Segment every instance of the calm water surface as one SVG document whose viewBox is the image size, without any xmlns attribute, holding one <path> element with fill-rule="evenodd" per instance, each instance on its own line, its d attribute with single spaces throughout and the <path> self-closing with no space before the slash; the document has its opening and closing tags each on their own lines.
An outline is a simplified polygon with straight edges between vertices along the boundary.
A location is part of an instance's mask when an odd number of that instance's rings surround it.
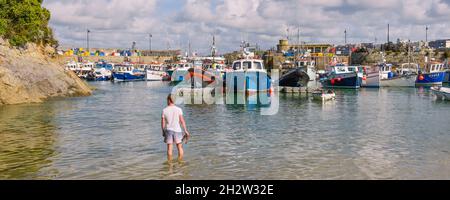
<svg viewBox="0 0 450 200">
<path fill-rule="evenodd" d="M 161 111 L 165 104 L 165 98 L 172 88 L 166 83 L 148 82 L 116 84 L 108 82 L 92 83 L 98 89 L 92 97 L 56 100 L 42 104 L 7 106 L 0 106 L 0 179 L 450 179 L 450 102 L 436 100 L 428 89 L 378 89 L 344 90 L 337 91 L 337 101 L 323 104 L 297 95 L 279 95 L 279 113 L 272 116 L 261 116 L 259 107 L 240 105 L 182 105 L 189 129 L 193 137 L 185 148 L 186 153 L 185 162 L 170 164 L 165 163 L 165 145 L 162 141 L 160 126 Z"/>
</svg>

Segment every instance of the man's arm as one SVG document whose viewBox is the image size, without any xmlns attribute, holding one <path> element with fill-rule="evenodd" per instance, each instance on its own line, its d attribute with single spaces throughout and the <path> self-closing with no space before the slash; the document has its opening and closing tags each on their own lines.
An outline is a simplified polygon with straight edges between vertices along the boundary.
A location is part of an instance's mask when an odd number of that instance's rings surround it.
<svg viewBox="0 0 450 200">
<path fill-rule="evenodd" d="M 185 121 L 183 115 L 180 115 L 179 119 L 184 130 L 185 134 L 189 136 L 190 134 L 187 129 Z"/>
<path fill-rule="evenodd" d="M 162 134 L 164 137 L 165 131 L 165 127 L 166 125 L 164 115 L 162 115 L 161 120 L 161 124 Z"/>
</svg>

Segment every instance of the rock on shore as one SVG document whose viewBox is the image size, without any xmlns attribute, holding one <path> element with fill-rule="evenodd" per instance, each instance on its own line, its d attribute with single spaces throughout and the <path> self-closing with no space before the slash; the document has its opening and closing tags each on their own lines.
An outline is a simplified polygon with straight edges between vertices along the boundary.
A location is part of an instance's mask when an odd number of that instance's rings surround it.
<svg viewBox="0 0 450 200">
<path fill-rule="evenodd" d="M 73 72 L 66 71 L 63 66 L 50 56 L 54 52 L 52 48 L 47 48 L 39 47 L 33 44 L 29 44 L 26 48 L 22 49 L 12 48 L 7 42 L 0 38 L 0 105 L 9 104 L 36 103 L 42 102 L 50 98 L 57 97 L 63 97 L 86 96 L 91 95 L 92 91 L 88 85 L 77 77 Z"/>
</svg>

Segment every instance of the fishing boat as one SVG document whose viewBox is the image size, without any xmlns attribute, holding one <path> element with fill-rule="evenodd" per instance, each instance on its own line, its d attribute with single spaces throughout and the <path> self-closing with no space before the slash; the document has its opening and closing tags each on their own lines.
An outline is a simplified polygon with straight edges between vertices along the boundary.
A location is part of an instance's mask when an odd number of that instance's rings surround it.
<svg viewBox="0 0 450 200">
<path fill-rule="evenodd" d="M 450 83 L 450 61 L 446 60 L 444 67 L 445 73 L 446 71 L 445 76 L 443 82 L 444 83 Z"/>
<path fill-rule="evenodd" d="M 67 62 L 65 66 L 66 70 L 72 71 L 77 74 L 80 69 L 81 71 L 80 65 L 79 63 L 74 61 L 69 61 L 71 62 Z"/>
<path fill-rule="evenodd" d="M 112 70 L 114 70 L 114 64 L 112 63 L 108 63 L 104 61 L 103 61 L 96 63 L 94 70 L 87 76 L 87 80 L 90 81 L 107 81 L 112 79 Z"/>
<path fill-rule="evenodd" d="M 191 63 L 187 63 L 187 62 L 185 63 L 178 63 L 175 68 L 171 76 L 171 81 L 174 82 L 180 82 L 185 80 L 186 78 L 187 73 L 188 75 L 188 70 L 191 68 L 193 68 L 193 64 Z"/>
<path fill-rule="evenodd" d="M 167 72 L 167 66 L 163 65 L 159 63 L 155 63 L 157 64 L 150 64 L 146 70 L 146 80 L 151 81 L 161 81 L 170 80 L 170 78 Z"/>
<path fill-rule="evenodd" d="M 145 71 L 143 71 L 137 68 L 138 67 L 135 68 L 133 64 L 127 63 L 123 63 L 125 64 L 120 64 L 115 66 L 115 69 L 112 74 L 113 75 L 113 79 L 115 82 L 134 81 L 144 81 L 145 79 L 145 75 L 146 75 Z"/>
<path fill-rule="evenodd" d="M 268 75 L 267 71 L 264 67 L 264 61 L 260 59 L 256 58 L 255 54 L 249 50 L 249 44 L 244 42 L 241 49 L 242 55 L 241 59 L 234 61 L 232 65 L 232 71 L 226 73 L 226 86 L 227 92 L 242 92 L 251 93 L 266 92 L 270 91 L 271 87 L 271 79 Z"/>
<path fill-rule="evenodd" d="M 264 68 L 263 60 L 250 58 L 246 58 L 238 60 L 233 62 L 233 71 L 227 73 L 227 90 L 231 91 L 244 92 L 252 92 L 269 91 L 271 86 L 271 82 L 270 78 L 267 73 L 267 72 Z"/>
<path fill-rule="evenodd" d="M 363 69 L 364 75 L 361 87 L 376 88 L 380 87 L 380 79 L 379 66 L 375 65 L 377 66 L 364 66 Z"/>
<path fill-rule="evenodd" d="M 295 62 L 294 68 L 290 68 L 288 64 L 290 63 L 288 63 L 283 65 L 283 69 L 287 68 L 288 71 L 281 76 L 279 80 L 279 86 L 292 87 L 307 87 L 310 82 L 314 82 L 316 79 L 315 60 L 303 58 Z"/>
<path fill-rule="evenodd" d="M 415 87 L 415 84 L 417 76 L 417 72 L 418 64 L 414 63 L 402 63 L 400 69 L 394 72 L 393 69 L 393 65 L 389 64 L 386 64 L 379 66 L 380 72 L 379 79 L 380 87 Z"/>
<path fill-rule="evenodd" d="M 360 66 L 347 66 L 344 64 L 337 64 L 337 65 L 329 67 L 329 71 L 326 77 L 321 80 L 322 86 L 326 88 L 344 88 L 355 89 L 360 88 L 362 82 L 362 78 L 359 72 L 358 71 L 358 67 Z"/>
<path fill-rule="evenodd" d="M 313 99 L 319 101 L 325 101 L 334 100 L 336 98 L 336 94 L 333 91 L 329 90 L 326 92 L 323 90 L 316 90 L 312 92 Z"/>
<path fill-rule="evenodd" d="M 438 99 L 449 100 L 450 100 L 450 88 L 444 87 L 432 87 L 431 89 L 435 95 L 436 95 Z"/>
<path fill-rule="evenodd" d="M 83 63 L 81 69 L 79 70 L 77 75 L 82 79 L 87 79 L 90 73 L 92 73 L 92 72 L 94 68 L 94 63 L 90 62 L 85 62 L 87 63 Z"/>
<path fill-rule="evenodd" d="M 437 62 L 433 62 L 431 63 L 427 63 L 424 68 L 424 69 L 419 71 L 416 82 L 416 86 L 425 86 L 442 85 L 443 82 L 445 77 L 446 72 L 444 69 L 444 64 L 442 63 Z"/>
</svg>

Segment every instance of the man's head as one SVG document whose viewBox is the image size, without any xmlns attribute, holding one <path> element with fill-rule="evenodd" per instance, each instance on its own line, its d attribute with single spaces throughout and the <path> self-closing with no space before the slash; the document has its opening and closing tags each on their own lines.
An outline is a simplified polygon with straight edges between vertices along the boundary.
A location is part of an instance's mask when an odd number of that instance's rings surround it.
<svg viewBox="0 0 450 200">
<path fill-rule="evenodd" d="M 170 93 L 167 97 L 167 104 L 169 105 L 173 105 L 174 103 L 173 98 L 172 100 L 172 96 Z"/>
</svg>

